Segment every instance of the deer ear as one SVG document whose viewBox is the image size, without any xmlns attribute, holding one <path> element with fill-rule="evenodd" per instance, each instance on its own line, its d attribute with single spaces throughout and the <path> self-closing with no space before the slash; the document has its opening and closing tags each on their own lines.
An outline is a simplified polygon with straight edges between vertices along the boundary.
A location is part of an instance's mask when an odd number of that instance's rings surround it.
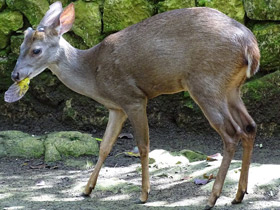
<svg viewBox="0 0 280 210">
<path fill-rule="evenodd" d="M 58 1 L 50 5 L 49 10 L 48 10 L 43 18 L 37 28 L 37 30 L 44 30 L 44 28 L 51 27 L 55 27 L 59 26 L 59 19 L 60 15 L 63 10 L 61 2 Z"/>
<path fill-rule="evenodd" d="M 75 15 L 74 4 L 72 3 L 65 8 L 61 14 L 59 19 L 60 23 L 60 26 L 59 35 L 61 35 L 69 31 L 71 28 L 73 24 L 75 19 Z"/>
</svg>

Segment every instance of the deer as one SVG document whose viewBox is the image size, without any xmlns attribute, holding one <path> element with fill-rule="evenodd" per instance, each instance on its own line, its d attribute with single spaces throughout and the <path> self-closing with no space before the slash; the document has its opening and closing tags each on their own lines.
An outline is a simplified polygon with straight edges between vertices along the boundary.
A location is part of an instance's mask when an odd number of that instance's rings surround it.
<svg viewBox="0 0 280 210">
<path fill-rule="evenodd" d="M 205 209 L 212 209 L 221 193 L 225 178 L 238 145 L 241 141 L 243 150 L 241 171 L 237 192 L 232 204 L 241 203 L 247 191 L 248 179 L 248 174 L 257 128 L 256 124 L 248 112 L 241 98 L 241 87 L 245 80 L 253 76 L 259 70 L 260 54 L 256 39 L 252 32 L 242 24 L 214 9 L 202 7 L 178 9 L 158 14 L 110 35 L 98 44 L 86 50 L 80 50 L 73 47 L 61 36 L 70 30 L 75 20 L 75 11 L 73 2 L 64 9 L 59 1 L 51 5 L 36 29 L 29 28 L 25 30 L 24 40 L 20 48 L 20 54 L 11 75 L 12 81 L 19 82 L 26 78 L 32 79 L 48 68 L 58 77 L 65 86 L 104 105 L 109 111 L 108 123 L 99 150 L 99 158 L 83 192 L 83 196 L 89 196 L 96 185 L 100 170 L 118 137 L 125 121 L 129 118 L 140 154 L 140 159 L 142 171 L 142 189 L 139 202 L 146 203 L 150 191 L 149 170 L 149 130 L 146 109 L 148 100 L 163 94 L 172 94 L 184 91 L 188 91 L 193 100 L 198 104 L 209 123 L 220 136 L 223 142 L 223 158 Z"/>
</svg>

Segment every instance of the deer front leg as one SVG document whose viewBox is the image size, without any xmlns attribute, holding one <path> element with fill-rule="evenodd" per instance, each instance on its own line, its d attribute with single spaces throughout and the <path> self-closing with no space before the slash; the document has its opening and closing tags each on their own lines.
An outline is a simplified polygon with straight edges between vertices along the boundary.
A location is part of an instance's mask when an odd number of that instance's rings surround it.
<svg viewBox="0 0 280 210">
<path fill-rule="evenodd" d="M 109 120 L 106 128 L 105 133 L 100 146 L 99 157 L 98 161 L 93 172 L 92 173 L 83 193 L 84 197 L 90 195 L 96 184 L 99 173 L 104 161 L 110 152 L 122 128 L 123 124 L 127 118 L 126 114 L 121 110 L 114 110 L 110 109 L 109 112 Z"/>
<path fill-rule="evenodd" d="M 131 123 L 133 128 L 136 141 L 139 149 L 141 162 L 142 170 L 142 191 L 140 199 L 141 202 L 144 203 L 147 201 L 149 192 L 150 191 L 149 170 L 149 135 L 148 122 L 146 112 L 146 101 L 143 101 L 145 102 L 129 106 L 127 112 L 126 112 Z"/>
</svg>

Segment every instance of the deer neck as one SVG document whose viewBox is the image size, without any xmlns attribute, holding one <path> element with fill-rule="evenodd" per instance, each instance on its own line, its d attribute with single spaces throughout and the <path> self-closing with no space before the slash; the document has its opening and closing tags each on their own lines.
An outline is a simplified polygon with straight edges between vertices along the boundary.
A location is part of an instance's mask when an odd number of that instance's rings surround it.
<svg viewBox="0 0 280 210">
<path fill-rule="evenodd" d="M 57 57 L 56 62 L 52 63 L 49 68 L 61 81 L 63 83 L 69 88 L 74 91 L 81 94 L 92 98 L 95 93 L 94 89 L 94 83 L 95 79 L 94 74 L 94 62 L 91 61 L 94 57 L 94 47 L 89 50 L 79 50 L 73 47 L 62 37 L 61 38 L 59 44 L 60 46 Z"/>
</svg>

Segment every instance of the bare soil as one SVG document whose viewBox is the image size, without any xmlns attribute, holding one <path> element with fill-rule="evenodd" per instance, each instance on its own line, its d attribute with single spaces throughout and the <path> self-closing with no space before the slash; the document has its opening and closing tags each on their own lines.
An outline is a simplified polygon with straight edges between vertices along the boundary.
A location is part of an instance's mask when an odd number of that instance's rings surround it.
<svg viewBox="0 0 280 210">
<path fill-rule="evenodd" d="M 205 205 L 212 186 L 213 181 L 205 185 L 194 185 L 193 178 L 202 177 L 204 173 L 216 173 L 220 163 L 219 161 L 209 162 L 203 161 L 186 164 L 170 163 L 169 165 L 151 164 L 150 168 L 151 178 L 151 191 L 148 202 L 144 204 L 137 204 L 141 185 L 140 162 L 138 158 L 125 156 L 123 152 L 132 150 L 135 145 L 134 139 L 119 139 L 106 161 L 100 173 L 97 186 L 89 198 L 79 196 L 86 183 L 97 160 L 97 157 L 86 157 L 72 158 L 70 162 L 66 160 L 50 164 L 45 164 L 42 158 L 33 160 L 13 158 L 4 158 L 0 159 L 1 168 L 0 173 L 0 209 L 105 209 L 203 209 Z M 236 205 L 230 205 L 237 189 L 240 164 L 242 149 L 240 145 L 237 152 L 228 174 L 222 195 L 218 200 L 215 209 L 280 209 L 280 145 L 278 137 L 257 137 L 252 162 L 248 191 L 242 204 Z M 154 128 L 150 129 L 151 151 L 160 149 L 173 152 L 185 149 L 196 150 L 208 155 L 222 152 L 222 143 L 218 135 L 211 131 L 205 134 L 189 133 L 173 124 L 169 124 L 167 127 L 158 129 Z M 103 130 L 97 131 L 94 136 L 101 137 Z M 124 132 L 131 132 L 129 126 Z"/>
</svg>

